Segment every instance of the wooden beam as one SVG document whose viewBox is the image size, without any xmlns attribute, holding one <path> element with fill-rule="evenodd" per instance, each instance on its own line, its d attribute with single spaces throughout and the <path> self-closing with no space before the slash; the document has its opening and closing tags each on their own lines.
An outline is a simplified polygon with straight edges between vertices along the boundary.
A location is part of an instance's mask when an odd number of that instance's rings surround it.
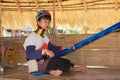
<svg viewBox="0 0 120 80">
<path fill-rule="evenodd" d="M 116 11 L 119 7 L 119 5 L 118 0 L 113 0 L 115 5 L 115 9 Z"/>
<path fill-rule="evenodd" d="M 87 10 L 108 10 L 109 9 L 113 10 L 115 8 L 113 7 L 87 7 Z M 84 8 L 76 7 L 77 8 L 71 7 L 63 7 L 63 10 L 61 11 L 75 11 L 86 10 Z M 21 8 L 21 11 L 29 12 L 32 11 L 38 11 L 38 8 Z M 2 8 L 2 11 L 14 11 L 12 12 L 17 11 L 18 11 L 18 8 Z M 53 8 L 45 8 L 48 9 L 46 10 L 53 11 Z M 59 11 L 58 7 L 57 9 L 56 7 L 56 11 Z M 120 9 L 120 7 L 117 8 Z M 43 9 L 44 9 L 44 8 L 43 7 Z"/>
<path fill-rule="evenodd" d="M 69 4 L 64 4 L 64 2 L 62 2 L 62 5 L 60 1 L 61 0 L 54 0 L 58 2 L 55 3 L 55 9 L 56 11 L 60 11 L 60 7 L 62 12 L 63 11 L 75 10 L 73 11 L 78 10 L 85 10 L 100 9 L 120 9 L 120 2 L 117 0 L 112 0 L 115 2 L 108 2 L 110 1 L 105 2 L 101 0 L 99 1 L 95 0 L 95 1 L 90 2 L 86 0 L 82 0 L 82 2 L 75 3 Z M 23 11 L 28 11 L 33 10 L 31 11 L 36 11 L 39 9 L 35 6 L 37 6 L 39 7 L 39 4 L 40 4 L 40 7 L 42 9 L 46 9 L 50 11 L 52 11 L 53 7 L 53 3 L 40 3 L 40 2 L 39 0 L 35 0 L 38 1 L 35 5 L 35 3 L 35 1 L 34 2 L 30 2 L 30 5 L 25 2 L 26 3 L 22 2 L 18 2 L 19 4 L 20 10 Z M 9 4 L 9 3 L 2 2 L 1 4 L 2 6 L 2 11 L 8 11 L 6 10 L 11 11 L 15 11 L 13 10 L 17 11 L 19 10 L 15 3 L 15 0 L 13 4 L 13 2 Z M 115 4 L 117 4 L 116 6 L 115 8 Z M 36 5 L 36 4 L 38 4 L 38 5 Z"/>
<path fill-rule="evenodd" d="M 87 5 L 86 0 L 81 0 L 83 1 L 83 5 L 86 12 L 87 10 Z"/>
<path fill-rule="evenodd" d="M 40 7 L 38 1 L 39 0 L 35 0 L 36 7 L 38 8 L 38 11 Z"/>
<path fill-rule="evenodd" d="M 57 0 L 61 13 L 62 11 L 62 5 L 60 1 L 61 0 Z"/>
<path fill-rule="evenodd" d="M 21 12 L 20 6 L 18 2 L 18 0 L 15 0 L 18 10 Z"/>
</svg>

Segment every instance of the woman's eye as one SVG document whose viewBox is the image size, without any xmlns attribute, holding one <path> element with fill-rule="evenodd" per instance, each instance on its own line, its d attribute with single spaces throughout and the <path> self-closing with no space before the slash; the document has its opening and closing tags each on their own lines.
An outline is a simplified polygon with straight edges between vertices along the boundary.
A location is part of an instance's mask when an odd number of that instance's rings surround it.
<svg viewBox="0 0 120 80">
<path fill-rule="evenodd" d="M 43 21 L 46 23 L 51 23 L 48 21 Z"/>
</svg>

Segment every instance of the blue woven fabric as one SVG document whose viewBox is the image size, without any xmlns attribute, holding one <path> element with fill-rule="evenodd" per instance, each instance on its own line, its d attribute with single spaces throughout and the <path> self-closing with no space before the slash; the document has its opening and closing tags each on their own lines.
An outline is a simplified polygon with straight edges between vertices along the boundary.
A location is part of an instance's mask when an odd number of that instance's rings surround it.
<svg viewBox="0 0 120 80">
<path fill-rule="evenodd" d="M 114 31 L 115 30 L 119 29 L 120 27 L 120 22 L 117 23 L 109 27 L 102 31 L 98 32 L 98 33 L 91 36 L 73 45 L 75 48 L 76 49 L 80 48 L 98 39 Z M 63 50 L 58 53 L 57 54 L 55 57 L 60 57 L 65 55 L 73 51 L 74 51 L 72 47 L 69 47 Z"/>
</svg>

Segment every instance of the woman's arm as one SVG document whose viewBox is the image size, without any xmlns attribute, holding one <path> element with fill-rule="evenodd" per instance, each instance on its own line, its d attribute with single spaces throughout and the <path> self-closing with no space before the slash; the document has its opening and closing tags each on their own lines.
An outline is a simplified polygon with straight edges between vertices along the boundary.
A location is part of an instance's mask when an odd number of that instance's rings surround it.
<svg viewBox="0 0 120 80">
<path fill-rule="evenodd" d="M 42 57 L 42 50 L 35 50 L 35 46 L 31 45 L 29 46 L 27 46 L 26 49 L 26 53 L 27 59 L 31 59 L 29 60 L 34 59 L 41 59 Z"/>
<path fill-rule="evenodd" d="M 62 46 L 57 46 L 53 45 L 50 41 L 48 44 L 48 49 L 51 50 L 56 54 L 60 51 L 62 50 Z"/>
</svg>

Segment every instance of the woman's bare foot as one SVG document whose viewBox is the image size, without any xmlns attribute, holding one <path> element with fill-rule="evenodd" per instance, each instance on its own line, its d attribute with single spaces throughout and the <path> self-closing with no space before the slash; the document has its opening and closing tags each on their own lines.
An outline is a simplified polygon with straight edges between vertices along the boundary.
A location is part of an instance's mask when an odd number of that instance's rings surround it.
<svg viewBox="0 0 120 80">
<path fill-rule="evenodd" d="M 70 71 L 74 71 L 79 72 L 77 71 L 82 72 L 86 72 L 86 68 L 87 70 L 86 66 L 82 66 L 78 67 L 72 67 L 71 66 Z"/>
<path fill-rule="evenodd" d="M 49 73 L 50 75 L 59 76 L 63 73 L 62 72 L 61 70 L 50 70 Z"/>
</svg>

